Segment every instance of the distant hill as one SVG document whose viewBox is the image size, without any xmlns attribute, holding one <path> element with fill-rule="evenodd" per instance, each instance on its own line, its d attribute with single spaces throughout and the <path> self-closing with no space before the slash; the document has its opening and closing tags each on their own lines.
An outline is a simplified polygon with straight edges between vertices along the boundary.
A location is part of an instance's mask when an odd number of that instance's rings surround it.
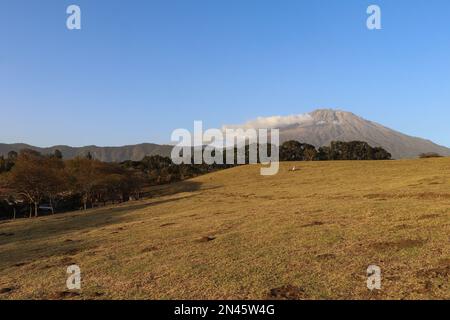
<svg viewBox="0 0 450 320">
<path fill-rule="evenodd" d="M 280 142 L 294 140 L 311 144 L 317 147 L 329 145 L 331 141 L 354 141 L 352 140 L 364 141 L 375 147 L 381 147 L 390 152 L 395 159 L 408 158 L 416 158 L 423 153 L 437 153 L 443 156 L 450 156 L 450 149 L 436 144 L 431 141 L 406 135 L 371 121 L 366 120 L 350 112 L 328 109 L 320 109 L 309 113 L 284 117 L 280 116 L 264 118 L 259 118 L 241 125 L 246 128 L 280 128 Z M 231 128 L 240 126 L 227 126 Z"/>
<path fill-rule="evenodd" d="M 0 155 L 6 156 L 9 151 L 19 151 L 26 148 L 35 150 L 44 154 L 48 154 L 52 153 L 57 149 L 61 151 L 65 159 L 75 158 L 77 156 L 85 156 L 89 151 L 95 159 L 107 162 L 119 162 L 127 160 L 132 160 L 136 161 L 140 160 L 147 155 L 155 155 L 170 156 L 170 153 L 173 147 L 169 145 L 162 145 L 146 143 L 134 145 L 115 147 L 101 147 L 95 146 L 73 147 L 61 145 L 44 148 L 37 147 L 25 144 L 4 144 L 0 143 Z"/>
</svg>

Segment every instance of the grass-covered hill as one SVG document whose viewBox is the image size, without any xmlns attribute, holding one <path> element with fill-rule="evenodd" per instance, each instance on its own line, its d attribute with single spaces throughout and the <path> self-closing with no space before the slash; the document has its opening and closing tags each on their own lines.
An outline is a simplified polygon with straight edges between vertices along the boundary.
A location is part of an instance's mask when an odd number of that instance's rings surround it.
<svg viewBox="0 0 450 320">
<path fill-rule="evenodd" d="M 303 299 L 415 299 L 450 299 L 450 158 L 392 161 L 362 161 L 282 163 L 279 174 L 271 177 L 259 176 L 259 165 L 237 167 L 154 189 L 152 198 L 111 207 L 31 219 L 4 222 L 0 224 L 0 299 L 34 298 L 121 299 L 270 299 L 284 298 Z M 371 263 L 382 267 L 382 291 L 370 292 L 366 286 L 366 269 Z M 78 263 L 82 273 L 82 291 L 71 292 L 66 289 L 66 267 Z M 298 171 L 288 170 L 295 165 Z"/>
</svg>

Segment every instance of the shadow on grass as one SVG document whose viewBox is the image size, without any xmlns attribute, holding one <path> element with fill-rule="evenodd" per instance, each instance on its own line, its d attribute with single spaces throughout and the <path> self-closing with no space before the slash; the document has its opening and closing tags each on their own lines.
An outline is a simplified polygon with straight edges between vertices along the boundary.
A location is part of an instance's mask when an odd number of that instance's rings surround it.
<svg viewBox="0 0 450 320">
<path fill-rule="evenodd" d="M 151 198 L 144 199 L 137 202 L 127 202 L 119 205 L 54 215 L 39 218 L 23 219 L 0 226 L 0 266 L 13 265 L 27 261 L 34 261 L 43 257 L 63 255 L 71 255 L 94 248 L 98 245 L 92 243 L 90 238 L 86 243 L 83 239 L 83 233 L 102 229 L 115 224 L 134 221 L 132 212 L 139 210 L 188 198 L 195 197 L 195 194 L 174 196 L 178 193 L 191 193 L 200 189 L 201 183 L 189 181 L 185 181 L 176 184 L 176 186 L 167 186 L 162 191 Z M 67 234 L 67 239 L 62 239 L 56 247 L 50 248 L 53 238 L 63 237 Z M 72 232 L 77 232 L 76 239 L 70 239 Z M 170 198 L 158 199 L 163 196 L 171 196 Z M 8 244 L 8 249 L 1 247 Z"/>
<path fill-rule="evenodd" d="M 146 194 L 151 197 L 155 197 L 168 196 L 180 193 L 191 192 L 202 190 L 210 190 L 219 188 L 220 186 L 211 187 L 207 188 L 201 188 L 202 183 L 195 181 L 189 180 L 184 181 L 165 185 L 153 186 L 146 190 Z"/>
<path fill-rule="evenodd" d="M 160 189 L 150 198 L 140 200 L 136 202 L 127 202 L 116 205 L 108 206 L 100 208 L 89 209 L 85 211 L 80 210 L 76 211 L 37 218 L 24 218 L 11 223 L 5 223 L 0 226 L 0 246 L 14 241 L 33 240 L 45 237 L 54 237 L 68 232 L 98 229 L 113 223 L 123 222 L 123 216 L 130 213 L 130 211 L 134 211 L 176 201 L 194 196 L 195 195 L 183 196 L 166 199 L 157 199 L 161 197 L 170 196 L 180 193 L 196 191 L 200 189 L 201 183 L 189 181 L 186 181 L 177 183 L 172 186 L 168 185 Z"/>
</svg>

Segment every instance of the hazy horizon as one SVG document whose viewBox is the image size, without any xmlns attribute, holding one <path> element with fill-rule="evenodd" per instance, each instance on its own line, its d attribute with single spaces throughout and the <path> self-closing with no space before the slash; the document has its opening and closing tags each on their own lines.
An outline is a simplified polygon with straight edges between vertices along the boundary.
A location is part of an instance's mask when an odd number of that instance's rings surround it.
<svg viewBox="0 0 450 320">
<path fill-rule="evenodd" d="M 335 112 L 353 113 L 342 109 L 319 108 L 307 113 L 294 115 L 280 116 L 280 115 L 268 117 L 259 117 L 252 119 L 240 124 L 228 124 L 222 126 L 222 130 L 228 129 L 235 129 L 240 128 L 245 129 L 254 128 L 252 129 L 267 128 L 283 128 L 295 123 L 299 125 L 312 113 L 321 110 L 329 110 Z M 0 141 L 0 144 L 11 144 L 9 145 L 24 144 L 40 148 L 52 148 L 60 146 L 66 146 L 76 148 L 89 147 L 112 148 L 119 148 L 128 146 L 148 144 L 165 145 L 175 145 L 177 142 L 172 141 L 159 143 L 151 141 L 146 141 L 128 144 L 116 145 L 99 145 L 95 144 L 81 145 L 70 145 L 66 144 L 48 145 L 34 145 L 26 142 L 6 143 Z M 416 137 L 412 136 L 410 137 L 430 140 L 425 137 Z M 388 129 L 396 131 L 395 128 L 388 128 Z M 369 119 L 360 118 L 364 120 L 372 121 Z M 194 128 L 185 128 L 189 130 Z M 440 146 L 449 147 L 445 145 Z M 299 137 L 300 141 L 301 137 Z"/>
</svg>

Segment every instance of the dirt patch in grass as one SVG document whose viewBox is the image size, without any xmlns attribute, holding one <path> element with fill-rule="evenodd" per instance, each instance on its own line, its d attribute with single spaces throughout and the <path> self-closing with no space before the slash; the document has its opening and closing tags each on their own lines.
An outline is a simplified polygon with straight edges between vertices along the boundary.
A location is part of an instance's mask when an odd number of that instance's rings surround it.
<svg viewBox="0 0 450 320">
<path fill-rule="evenodd" d="M 47 264 L 45 265 L 44 265 L 40 267 L 39 266 L 39 270 L 47 270 L 52 268 L 52 266 L 48 264 Z"/>
<path fill-rule="evenodd" d="M 306 298 L 306 292 L 304 288 L 291 285 L 288 285 L 277 288 L 271 289 L 268 295 L 268 299 L 279 300 L 301 300 Z"/>
<path fill-rule="evenodd" d="M 426 240 L 420 239 L 404 239 L 396 241 L 379 242 L 372 245 L 372 247 L 378 250 L 388 250 L 393 249 L 397 250 L 414 248 L 423 246 L 426 242 Z"/>
<path fill-rule="evenodd" d="M 418 216 L 418 220 L 432 219 L 440 217 L 440 215 L 438 214 L 425 214 L 427 215 L 423 215 L 419 217 Z"/>
<path fill-rule="evenodd" d="M 351 200 L 356 198 L 356 196 L 348 195 L 335 195 L 328 197 L 328 199 L 333 200 Z"/>
<path fill-rule="evenodd" d="M 394 230 L 401 230 L 412 229 L 413 227 L 412 225 L 404 224 L 399 224 L 401 225 L 397 225 L 392 228 Z"/>
<path fill-rule="evenodd" d="M 3 287 L 5 288 L 0 288 L 0 294 L 8 294 L 12 292 L 13 290 L 14 292 L 14 288 L 10 287 Z"/>
<path fill-rule="evenodd" d="M 364 196 L 364 198 L 369 199 L 385 199 L 389 196 L 386 194 L 368 194 Z M 392 196 L 391 194 L 390 197 Z"/>
<path fill-rule="evenodd" d="M 450 194 L 448 193 L 425 192 L 420 192 L 422 193 L 406 193 L 396 194 L 392 193 L 392 194 L 387 193 L 381 194 L 383 193 L 368 194 L 364 195 L 364 198 L 373 200 L 373 199 L 377 200 L 396 199 L 408 199 L 429 200 L 433 200 L 440 199 L 438 200 L 446 199 L 450 199 Z"/>
<path fill-rule="evenodd" d="M 150 246 L 148 247 L 147 247 L 141 250 L 141 253 L 146 253 L 155 251 L 159 250 L 159 248 L 155 246 Z"/>
<path fill-rule="evenodd" d="M 425 192 L 421 193 L 415 194 L 416 198 L 422 200 L 427 200 L 444 199 L 450 199 L 450 194 L 446 193 L 440 193 L 428 192 Z"/>
<path fill-rule="evenodd" d="M 58 262 L 62 265 L 68 266 L 76 264 L 72 258 L 70 257 L 64 257 Z"/>
<path fill-rule="evenodd" d="M 94 292 L 93 295 L 95 297 L 101 297 L 105 295 L 103 292 Z"/>
<path fill-rule="evenodd" d="M 419 277 L 430 278 L 436 278 L 443 277 L 448 278 L 450 274 L 450 259 L 444 259 L 446 260 L 442 260 L 438 266 L 434 268 L 424 269 L 417 272 L 417 276 Z"/>
<path fill-rule="evenodd" d="M 336 258 L 336 255 L 335 254 L 327 253 L 325 254 L 321 254 L 316 256 L 317 259 L 322 260 L 331 260 Z"/>
<path fill-rule="evenodd" d="M 1 236 L 7 237 L 14 236 L 14 233 L 0 233 L 0 237 Z"/>
<path fill-rule="evenodd" d="M 303 228 L 318 226 L 324 225 L 326 223 L 319 221 L 313 221 L 313 222 L 300 226 Z"/>
<path fill-rule="evenodd" d="M 176 223 L 167 223 L 160 225 L 160 227 L 166 227 L 176 225 Z"/>
<path fill-rule="evenodd" d="M 71 249 L 70 249 L 64 252 L 64 255 L 71 256 L 75 255 L 83 251 L 82 249 L 78 248 L 73 248 Z"/>
<path fill-rule="evenodd" d="M 13 265 L 15 267 L 21 267 L 29 264 L 29 262 L 20 262 Z"/>
<path fill-rule="evenodd" d="M 81 295 L 79 292 L 69 291 L 61 291 L 56 293 L 51 297 L 54 299 L 67 299 L 79 297 Z"/>
</svg>

